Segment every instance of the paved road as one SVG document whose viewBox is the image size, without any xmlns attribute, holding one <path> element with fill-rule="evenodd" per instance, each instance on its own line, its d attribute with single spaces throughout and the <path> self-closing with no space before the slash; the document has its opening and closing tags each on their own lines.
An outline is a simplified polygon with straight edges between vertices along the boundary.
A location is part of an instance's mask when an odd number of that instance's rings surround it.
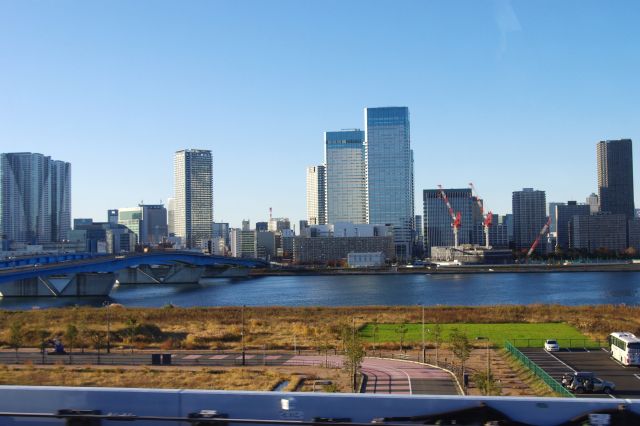
<svg viewBox="0 0 640 426">
<path fill-rule="evenodd" d="M 565 349 L 554 353 L 548 353 L 542 349 L 536 348 L 524 348 L 519 349 L 554 378 L 560 382 L 562 374 L 571 371 L 591 371 L 601 378 L 615 383 L 617 390 L 610 396 L 614 398 L 630 398 L 635 399 L 640 398 L 640 368 L 623 366 L 609 357 L 609 353 L 604 350 L 569 350 Z M 605 394 L 586 394 L 579 397 L 605 397 Z"/>
<path fill-rule="evenodd" d="M 375 358 L 365 358 L 362 365 L 362 371 L 365 376 L 365 393 L 459 395 L 457 384 L 451 375 L 445 371 L 413 362 Z M 102 353 L 99 358 L 96 352 L 77 353 L 62 355 L 47 354 L 44 358 L 44 364 L 109 365 L 152 365 L 152 353 L 111 351 L 111 354 Z M 265 365 L 270 366 L 325 366 L 333 368 L 342 368 L 343 362 L 342 355 L 296 355 L 289 353 L 267 353 L 245 353 L 244 364 L 251 366 Z M 243 358 L 242 353 L 230 353 L 164 352 L 169 359 L 160 357 L 160 362 L 177 366 L 242 366 Z M 23 351 L 18 353 L 18 363 L 24 363 L 29 361 L 35 365 L 43 364 L 42 354 L 32 351 Z M 0 363 L 16 363 L 16 353 L 3 351 L 0 354 Z"/>
<path fill-rule="evenodd" d="M 454 395 L 459 394 L 455 379 L 448 373 L 439 369 L 412 362 L 374 358 L 366 358 L 362 365 L 362 372 L 366 376 L 364 393 L 409 394 Z"/>
</svg>

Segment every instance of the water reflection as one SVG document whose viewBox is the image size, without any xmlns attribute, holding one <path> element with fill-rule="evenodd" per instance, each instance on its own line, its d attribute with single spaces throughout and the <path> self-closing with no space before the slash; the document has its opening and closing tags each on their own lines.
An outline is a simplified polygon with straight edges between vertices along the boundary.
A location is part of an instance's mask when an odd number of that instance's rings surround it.
<svg viewBox="0 0 640 426">
<path fill-rule="evenodd" d="M 524 273 L 428 275 L 424 274 L 406 275 L 295 276 L 276 276 L 237 280 L 229 279 L 208 280 L 198 285 L 182 284 L 121 285 L 112 291 L 109 301 L 127 306 L 149 306 L 160 307 L 170 303 L 179 306 L 306 306 L 417 305 L 489 305 L 547 303 L 573 305 L 619 304 L 636 305 L 640 304 L 639 284 L 640 272 L 622 272 L 606 273 L 593 272 L 589 273 Z M 31 309 L 34 305 L 43 308 L 76 305 L 101 306 L 104 298 L 17 298 L 0 300 L 0 309 Z"/>
</svg>

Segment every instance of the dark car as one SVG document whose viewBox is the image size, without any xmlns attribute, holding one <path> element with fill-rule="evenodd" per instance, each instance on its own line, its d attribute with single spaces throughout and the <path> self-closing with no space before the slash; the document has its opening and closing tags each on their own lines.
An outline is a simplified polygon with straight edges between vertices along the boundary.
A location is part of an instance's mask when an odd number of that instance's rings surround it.
<svg viewBox="0 0 640 426">
<path fill-rule="evenodd" d="M 597 378 L 593 372 L 572 372 L 563 374 L 562 381 L 562 385 L 566 388 L 578 394 L 587 393 L 585 392 L 596 393 L 602 392 L 608 394 L 614 391 L 616 385 L 612 382 Z"/>
</svg>

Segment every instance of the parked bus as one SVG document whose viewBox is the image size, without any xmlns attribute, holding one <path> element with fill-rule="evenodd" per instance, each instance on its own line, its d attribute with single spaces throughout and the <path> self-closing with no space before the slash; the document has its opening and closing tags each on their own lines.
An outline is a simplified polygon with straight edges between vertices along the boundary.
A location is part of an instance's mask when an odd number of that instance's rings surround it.
<svg viewBox="0 0 640 426">
<path fill-rule="evenodd" d="M 640 365 L 640 338 L 629 332 L 614 332 L 609 335 L 608 341 L 611 347 L 611 357 L 625 365 Z"/>
</svg>

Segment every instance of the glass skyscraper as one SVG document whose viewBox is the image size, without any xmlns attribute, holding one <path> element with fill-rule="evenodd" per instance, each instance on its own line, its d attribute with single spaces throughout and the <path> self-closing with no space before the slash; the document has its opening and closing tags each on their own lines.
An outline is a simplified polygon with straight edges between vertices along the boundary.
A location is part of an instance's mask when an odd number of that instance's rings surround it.
<svg viewBox="0 0 640 426">
<path fill-rule="evenodd" d="M 512 208 L 514 228 L 514 242 L 516 250 L 524 251 L 528 250 L 533 243 L 547 221 L 546 210 L 546 195 L 545 191 L 537 190 L 530 188 L 525 188 L 521 191 L 514 191 L 512 194 Z M 544 254 L 546 251 L 546 245 L 542 241 L 537 247 L 535 252 Z"/>
<path fill-rule="evenodd" d="M 629 220 L 634 217 L 633 163 L 632 160 L 632 142 L 629 138 L 620 140 L 609 140 L 597 142 L 597 162 L 598 184 L 600 207 L 600 211 L 616 214 L 625 214 Z"/>
<path fill-rule="evenodd" d="M 365 108 L 365 126 L 366 185 L 368 198 L 368 224 L 393 224 L 396 255 L 401 260 L 411 259 L 414 212 L 413 167 L 413 155 L 410 144 L 409 111 L 407 107 L 383 107 L 381 108 Z"/>
<path fill-rule="evenodd" d="M 39 244 L 64 241 L 68 238 L 71 226 L 71 166 L 68 162 L 52 160 L 51 157 L 36 153 L 2 153 L 0 157 L 0 237 L 7 246 L 13 243 L 24 244 Z"/>
<path fill-rule="evenodd" d="M 345 130 L 325 132 L 325 154 L 327 197 L 326 209 L 327 213 L 327 222 L 333 224 L 340 222 L 349 222 L 357 224 L 367 223 L 367 202 L 365 162 L 364 132 L 360 130 Z"/>
<path fill-rule="evenodd" d="M 210 150 L 188 149 L 175 152 L 174 161 L 174 184 L 175 198 L 174 229 L 176 237 L 180 237 L 187 248 L 203 248 L 211 238 L 211 226 L 213 219 L 212 155 Z"/>
</svg>

